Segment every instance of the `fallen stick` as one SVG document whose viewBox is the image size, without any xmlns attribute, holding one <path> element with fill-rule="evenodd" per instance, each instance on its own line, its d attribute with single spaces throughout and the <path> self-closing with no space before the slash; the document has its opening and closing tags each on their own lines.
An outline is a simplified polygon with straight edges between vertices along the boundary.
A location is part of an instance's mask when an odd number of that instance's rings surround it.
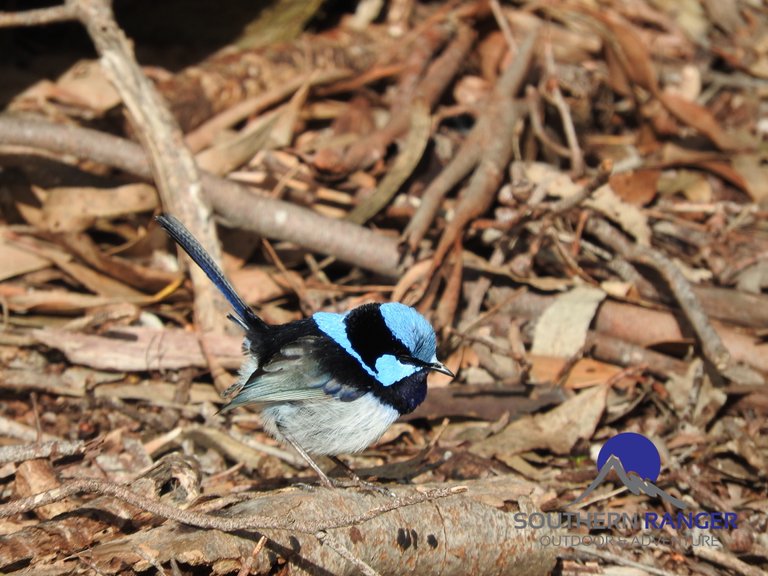
<svg viewBox="0 0 768 576">
<path fill-rule="evenodd" d="M 675 263 L 666 256 L 654 248 L 630 242 L 619 232 L 604 220 L 592 218 L 586 223 L 586 231 L 594 235 L 603 243 L 629 260 L 648 266 L 657 271 L 668 285 L 689 324 L 696 336 L 703 355 L 712 365 L 719 372 L 724 376 L 739 383 L 763 383 L 764 378 L 749 368 L 737 363 L 721 337 L 714 328 L 689 282 Z"/>
<path fill-rule="evenodd" d="M 537 491 L 536 486 L 506 476 L 471 482 L 467 491 L 464 487 L 432 486 L 394 486 L 395 498 L 371 492 L 320 489 L 267 493 L 215 513 L 180 508 L 132 493 L 127 487 L 97 480 L 75 480 L 63 485 L 58 494 L 48 497 L 43 495 L 0 506 L 0 517 L 19 512 L 85 491 L 112 496 L 159 516 L 187 524 L 166 523 L 93 547 L 88 555 L 103 574 L 113 574 L 130 564 L 139 572 L 153 565 L 139 550 L 159 565 L 173 560 L 199 566 L 215 565 L 220 573 L 239 569 L 241 558 L 248 558 L 262 534 L 267 537 L 266 552 L 252 559 L 254 572 L 263 574 L 282 566 L 288 575 L 306 570 L 325 573 L 352 574 L 355 566 L 321 541 L 331 536 L 333 543 L 381 574 L 415 573 L 422 574 L 486 574 L 545 575 L 553 568 L 558 548 L 540 545 L 539 538 L 553 534 L 552 530 L 516 526 L 514 513 L 507 511 L 506 502 L 515 502 L 509 509 L 535 512 L 531 499 Z"/>
<path fill-rule="evenodd" d="M 203 172 L 201 176 L 204 189 L 216 211 L 232 226 L 251 231 L 270 238 L 293 242 L 311 251 L 333 256 L 340 260 L 386 276 L 397 276 L 400 256 L 397 249 L 397 240 L 352 223 L 323 216 L 300 206 L 255 194 L 252 188 Z M 70 126 L 63 126 L 31 117 L 0 115 L 0 140 L 5 145 L 21 146 L 49 152 L 73 155 L 123 170 L 145 180 L 152 179 L 152 174 L 146 156 L 141 147 L 130 141 L 93 130 Z"/>
</svg>

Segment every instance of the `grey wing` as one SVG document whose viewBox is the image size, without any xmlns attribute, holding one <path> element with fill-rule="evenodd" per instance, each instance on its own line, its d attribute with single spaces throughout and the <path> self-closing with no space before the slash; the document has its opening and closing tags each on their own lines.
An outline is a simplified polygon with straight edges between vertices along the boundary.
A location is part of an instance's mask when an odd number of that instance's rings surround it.
<svg viewBox="0 0 768 576">
<path fill-rule="evenodd" d="M 244 404 L 259 404 L 266 405 L 287 402 L 300 402 L 334 398 L 344 401 L 354 400 L 364 393 L 360 390 L 340 383 L 326 370 L 321 360 L 323 339 L 316 336 L 305 336 L 285 345 L 263 365 L 259 367 L 250 374 L 242 374 L 240 381 L 233 388 L 239 391 L 222 410 L 227 410 Z"/>
</svg>

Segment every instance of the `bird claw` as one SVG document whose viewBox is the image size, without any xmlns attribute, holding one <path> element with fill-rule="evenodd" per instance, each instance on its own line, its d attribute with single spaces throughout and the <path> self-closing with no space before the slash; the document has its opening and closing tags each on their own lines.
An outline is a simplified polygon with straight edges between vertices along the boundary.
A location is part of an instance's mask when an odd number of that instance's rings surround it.
<svg viewBox="0 0 768 576">
<path fill-rule="evenodd" d="M 356 475 L 355 477 L 346 479 L 330 478 L 326 477 L 327 483 L 321 478 L 319 485 L 303 482 L 299 482 L 292 485 L 298 488 L 310 492 L 316 492 L 319 488 L 342 489 L 356 488 L 364 492 L 370 492 L 393 498 L 397 496 L 392 490 L 378 484 L 360 479 Z"/>
<path fill-rule="evenodd" d="M 301 490 L 309 492 L 314 492 L 318 489 L 316 485 L 304 482 L 297 482 L 293 484 L 292 485 L 292 486 Z"/>
<path fill-rule="evenodd" d="M 390 497 L 395 498 L 396 494 L 388 488 L 375 483 L 363 480 L 355 475 L 348 479 L 332 479 L 331 481 L 335 488 L 356 488 L 364 492 L 371 492 Z"/>
</svg>

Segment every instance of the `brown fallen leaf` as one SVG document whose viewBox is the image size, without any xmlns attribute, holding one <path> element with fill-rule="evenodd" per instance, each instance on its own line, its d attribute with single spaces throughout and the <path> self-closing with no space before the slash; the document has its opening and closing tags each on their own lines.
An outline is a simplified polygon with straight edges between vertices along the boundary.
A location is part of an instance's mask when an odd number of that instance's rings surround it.
<svg viewBox="0 0 768 576">
<path fill-rule="evenodd" d="M 121 100 L 119 95 L 104 73 L 104 67 L 96 60 L 80 60 L 73 65 L 56 81 L 56 91 L 50 96 L 64 103 L 89 108 L 100 115 L 119 104 Z"/>
<path fill-rule="evenodd" d="M 611 175 L 609 180 L 610 186 L 619 198 L 631 205 L 640 206 L 644 206 L 650 203 L 655 197 L 657 193 L 657 185 L 661 170 L 644 170 L 632 170 Z"/>
<path fill-rule="evenodd" d="M 265 269 L 264 267 L 251 266 L 231 271 L 228 275 L 234 287 L 245 301 L 250 304 L 258 304 L 279 298 L 292 291 L 292 286 L 301 284 L 303 280 L 297 272 L 287 270 L 283 272 Z"/>
<path fill-rule="evenodd" d="M 153 211 L 158 205 L 157 193 L 154 187 L 147 184 L 137 183 L 109 189 L 83 187 L 51 188 L 42 207 L 42 226 L 53 232 L 78 232 L 87 229 L 96 218 L 113 218 L 130 214 Z"/>
<path fill-rule="evenodd" d="M 569 454 L 573 447 L 579 440 L 591 438 L 605 410 L 608 387 L 598 386 L 579 393 L 550 411 L 532 416 L 527 416 L 513 422 L 498 434 L 471 445 L 469 449 L 473 453 L 487 457 L 494 457 L 505 462 L 521 452 L 537 449 L 546 449 L 558 454 Z"/>
<path fill-rule="evenodd" d="M 11 239 L 5 238 L 0 229 L 0 262 L 2 262 L 0 269 L 0 281 L 4 280 L 30 272 L 42 269 L 51 265 L 50 260 L 26 250 L 22 247 L 16 245 Z"/>
<path fill-rule="evenodd" d="M 70 252 L 96 270 L 105 274 L 114 279 L 143 292 L 158 292 L 178 280 L 178 274 L 138 264 L 132 260 L 108 254 L 102 251 L 89 235 L 84 233 L 62 234 L 58 239 Z"/>
<path fill-rule="evenodd" d="M 603 33 L 606 42 L 605 46 L 607 51 L 611 55 L 612 71 L 617 74 L 623 73 L 623 78 L 616 77 L 616 87 L 624 86 L 629 88 L 629 84 L 636 84 L 648 91 L 655 94 L 658 90 L 658 78 L 653 63 L 646 45 L 632 26 L 614 11 L 601 12 L 589 10 L 590 14 L 605 26 Z"/>
<path fill-rule="evenodd" d="M 209 172 L 220 175 L 225 174 L 244 164 L 260 150 L 269 148 L 272 133 L 282 112 L 278 110 L 263 116 L 258 119 L 236 136 L 203 151 L 196 155 L 196 160 L 199 166 Z"/>
<path fill-rule="evenodd" d="M 694 102 L 689 101 L 676 94 L 662 91 L 659 86 L 657 73 L 647 45 L 632 26 L 612 10 L 605 13 L 591 11 L 592 16 L 605 26 L 604 33 L 607 51 L 611 56 L 611 72 L 619 77 L 614 81 L 614 88 L 631 91 L 630 84 L 636 84 L 651 93 L 678 120 L 700 132 L 722 150 L 731 150 L 748 147 L 726 132 L 708 109 Z M 624 78 L 620 77 L 623 72 Z"/>
<path fill-rule="evenodd" d="M 733 170 L 742 178 L 747 192 L 753 201 L 764 205 L 768 199 L 768 170 L 765 165 L 765 154 L 757 154 L 746 153 L 734 155 L 732 162 Z"/>
<path fill-rule="evenodd" d="M 569 370 L 566 378 L 562 385 L 565 389 L 576 389 L 585 388 L 606 383 L 622 371 L 620 367 L 589 358 L 583 358 L 574 364 Z M 564 358 L 528 355 L 527 359 L 531 366 L 530 377 L 532 383 L 556 383 L 568 361 Z"/>
<path fill-rule="evenodd" d="M 79 283 L 94 293 L 107 297 L 121 298 L 131 301 L 137 301 L 142 299 L 145 295 L 120 282 L 74 260 L 70 254 L 56 247 L 28 238 L 24 245 L 39 256 L 47 258 L 60 269 L 68 274 L 74 281 Z"/>
<path fill-rule="evenodd" d="M 747 193 L 757 202 L 761 196 L 759 190 L 764 190 L 765 181 L 756 182 L 758 188 L 754 191 L 750 188 L 754 185 L 744 177 L 739 166 L 740 158 L 751 156 L 747 153 L 727 156 L 719 153 L 697 150 L 690 150 L 669 142 L 662 146 L 660 156 L 660 168 L 666 168 L 684 166 L 706 171 L 716 175 Z"/>
<path fill-rule="evenodd" d="M 140 292 L 122 283 L 77 262 L 62 259 L 56 262 L 57 266 L 67 273 L 75 280 L 91 291 L 102 296 L 118 299 L 124 299 L 130 301 L 135 301 L 145 296 Z"/>
<path fill-rule="evenodd" d="M 694 102 L 689 101 L 676 94 L 665 92 L 660 92 L 656 95 L 668 111 L 680 121 L 698 131 L 708 138 L 720 149 L 726 151 L 748 148 L 748 143 L 742 143 L 722 128 L 720 124 L 708 109 Z"/>
</svg>

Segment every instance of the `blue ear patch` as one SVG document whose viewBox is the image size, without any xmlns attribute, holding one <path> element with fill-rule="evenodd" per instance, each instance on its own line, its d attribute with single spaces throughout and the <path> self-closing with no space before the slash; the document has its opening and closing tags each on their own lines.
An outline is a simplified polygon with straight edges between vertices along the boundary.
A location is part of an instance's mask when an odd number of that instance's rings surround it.
<svg viewBox="0 0 768 576">
<path fill-rule="evenodd" d="M 388 303 L 380 305 L 380 312 L 387 326 L 394 336 L 398 338 L 408 349 L 415 358 L 428 363 L 433 361 L 436 351 L 436 336 L 434 330 L 427 320 L 417 311 L 413 308 L 400 303 Z"/>
<path fill-rule="evenodd" d="M 377 376 L 377 380 L 385 386 L 389 386 L 417 372 L 420 368 L 414 365 L 406 365 L 398 361 L 396 357 L 390 354 L 385 354 L 377 359 L 376 364 Z"/>
</svg>

